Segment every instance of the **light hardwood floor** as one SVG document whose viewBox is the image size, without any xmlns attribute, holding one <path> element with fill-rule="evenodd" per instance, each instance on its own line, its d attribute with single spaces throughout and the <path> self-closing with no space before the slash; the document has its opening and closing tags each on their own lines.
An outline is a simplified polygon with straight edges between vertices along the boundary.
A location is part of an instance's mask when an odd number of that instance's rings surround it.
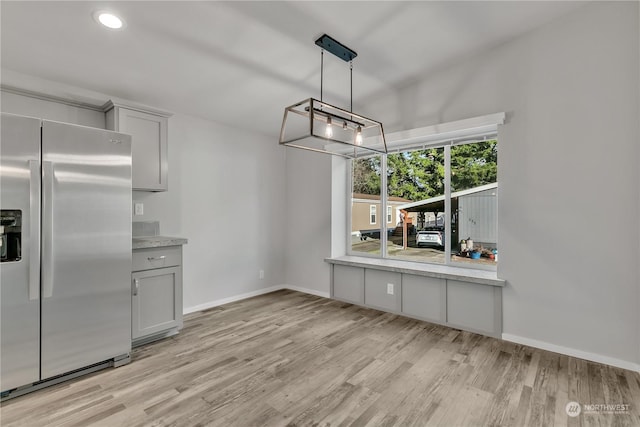
<svg viewBox="0 0 640 427">
<path fill-rule="evenodd" d="M 349 426 L 499 426 L 640 426 L 640 374 L 532 348 L 293 291 L 280 291 L 188 315 L 180 335 L 134 350 L 131 364 L 100 372 L 5 402 L 0 410 L 1 426 L 284 426 L 288 425 Z M 621 414 L 589 413 L 570 419 L 564 409 L 569 400 L 585 404 L 630 404 L 630 410 Z"/>
</svg>

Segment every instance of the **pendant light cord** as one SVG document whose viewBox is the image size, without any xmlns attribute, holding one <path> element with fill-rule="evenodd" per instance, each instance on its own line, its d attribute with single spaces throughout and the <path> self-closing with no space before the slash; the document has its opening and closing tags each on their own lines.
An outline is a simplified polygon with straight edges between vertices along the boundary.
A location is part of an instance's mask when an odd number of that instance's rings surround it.
<svg viewBox="0 0 640 427">
<path fill-rule="evenodd" d="M 353 60 L 349 61 L 350 67 L 350 112 L 353 112 Z M 324 57 L 324 49 L 321 49 L 321 73 L 320 96 L 320 101 L 323 102 L 323 91 Z"/>
<path fill-rule="evenodd" d="M 320 101 L 323 102 L 323 61 L 324 49 L 321 49 L 321 77 L 320 98 L 321 98 Z"/>
<path fill-rule="evenodd" d="M 353 63 L 354 62 L 350 61 L 350 112 L 353 112 Z"/>
<path fill-rule="evenodd" d="M 352 114 L 353 110 L 353 61 L 351 60 L 349 61 L 350 67 L 350 111 Z M 353 145 L 353 157 L 356 158 L 357 156 L 357 149 L 356 145 Z M 353 116 L 351 116 L 352 121 L 353 120 Z"/>
</svg>

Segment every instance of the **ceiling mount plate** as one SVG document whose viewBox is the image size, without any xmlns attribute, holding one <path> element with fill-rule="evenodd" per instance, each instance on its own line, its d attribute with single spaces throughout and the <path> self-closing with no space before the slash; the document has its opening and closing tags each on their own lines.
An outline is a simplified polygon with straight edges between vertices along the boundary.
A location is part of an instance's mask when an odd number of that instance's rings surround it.
<svg viewBox="0 0 640 427">
<path fill-rule="evenodd" d="M 356 56 L 357 58 L 357 53 L 331 37 L 325 34 L 318 38 L 315 42 L 316 45 L 329 52 L 333 54 L 346 62 L 352 61 Z"/>
</svg>

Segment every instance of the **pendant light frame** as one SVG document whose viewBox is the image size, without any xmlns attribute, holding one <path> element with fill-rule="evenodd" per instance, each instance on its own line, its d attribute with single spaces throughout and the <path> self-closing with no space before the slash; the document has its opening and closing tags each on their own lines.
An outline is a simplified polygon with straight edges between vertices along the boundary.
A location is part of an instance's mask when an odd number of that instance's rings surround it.
<svg viewBox="0 0 640 427">
<path fill-rule="evenodd" d="M 357 114 L 352 112 L 353 98 L 352 61 L 358 54 L 329 36 L 325 34 L 316 40 L 315 44 L 321 47 L 321 99 L 309 98 L 285 108 L 279 141 L 281 145 L 339 156 L 351 159 L 368 156 L 375 154 L 387 154 L 387 148 L 382 123 Z M 323 86 L 324 49 L 350 64 L 350 111 L 324 102 L 322 98 Z"/>
</svg>

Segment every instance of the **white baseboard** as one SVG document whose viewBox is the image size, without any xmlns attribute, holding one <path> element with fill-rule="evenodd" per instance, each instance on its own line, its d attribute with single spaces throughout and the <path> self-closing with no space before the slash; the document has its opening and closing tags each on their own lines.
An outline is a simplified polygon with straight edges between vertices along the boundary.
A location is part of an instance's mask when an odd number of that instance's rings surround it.
<svg viewBox="0 0 640 427">
<path fill-rule="evenodd" d="M 504 340 L 537 348 L 562 354 L 595 362 L 610 365 L 616 367 L 638 372 L 640 372 L 640 364 L 635 363 L 615 358 L 557 345 L 524 337 L 502 333 L 502 339 Z"/>
<path fill-rule="evenodd" d="M 289 285 L 284 284 L 286 285 L 282 285 L 282 289 L 287 289 L 296 291 L 309 294 L 326 298 L 330 298 L 330 293 L 306 288 Z"/>
<path fill-rule="evenodd" d="M 218 306 L 241 300 L 264 294 L 272 292 L 283 289 L 282 285 L 278 285 L 267 288 L 261 289 L 254 291 L 233 296 L 217 300 L 210 301 L 205 303 L 183 309 L 183 313 L 186 314 L 204 310 Z"/>
<path fill-rule="evenodd" d="M 270 287 L 221 299 L 212 301 L 183 309 L 183 314 L 187 314 L 205 310 L 211 308 L 218 306 L 264 294 L 284 289 L 292 290 L 322 297 L 329 298 L 330 294 L 325 292 L 288 285 L 276 285 Z"/>
</svg>

